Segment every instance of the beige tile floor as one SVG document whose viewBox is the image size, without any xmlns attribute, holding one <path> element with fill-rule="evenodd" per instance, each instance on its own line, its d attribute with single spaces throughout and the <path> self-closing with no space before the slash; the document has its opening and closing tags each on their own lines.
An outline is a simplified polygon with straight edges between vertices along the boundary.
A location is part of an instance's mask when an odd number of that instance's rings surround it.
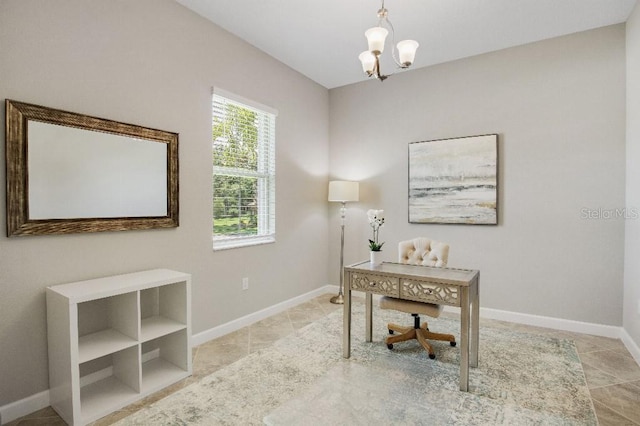
<svg viewBox="0 0 640 426">
<path fill-rule="evenodd" d="M 574 340 L 581 360 L 599 421 L 601 426 L 618 425 L 640 425 L 640 368 L 620 340 L 522 325 L 492 320 L 481 320 L 481 324 L 555 337 Z M 238 360 L 247 355 L 273 343 L 279 339 L 342 307 L 328 302 L 331 295 L 324 295 L 254 324 L 194 348 L 193 355 L 193 376 L 147 398 L 112 414 L 94 423 L 93 426 L 102 426 L 109 425 L 154 402 Z M 48 407 L 9 423 L 10 426 L 63 425 L 65 424 L 50 407 Z"/>
</svg>

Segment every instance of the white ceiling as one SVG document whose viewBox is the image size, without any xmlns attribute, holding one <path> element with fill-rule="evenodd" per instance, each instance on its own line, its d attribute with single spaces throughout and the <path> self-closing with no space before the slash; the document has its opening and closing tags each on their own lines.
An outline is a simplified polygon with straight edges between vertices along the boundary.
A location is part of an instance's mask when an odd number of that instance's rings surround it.
<svg viewBox="0 0 640 426">
<path fill-rule="evenodd" d="M 618 23 L 626 21 L 637 0 L 388 0 L 384 3 L 396 32 L 396 42 L 405 39 L 416 39 L 420 44 L 413 68 L 418 68 L 554 37 Z M 367 47 L 363 31 L 377 24 L 377 11 L 381 5 L 381 0 L 175 0 L 327 88 L 333 88 L 367 79 L 356 56 Z M 389 58 L 389 36 L 381 68 L 383 73 L 394 73 L 395 65 Z"/>
</svg>

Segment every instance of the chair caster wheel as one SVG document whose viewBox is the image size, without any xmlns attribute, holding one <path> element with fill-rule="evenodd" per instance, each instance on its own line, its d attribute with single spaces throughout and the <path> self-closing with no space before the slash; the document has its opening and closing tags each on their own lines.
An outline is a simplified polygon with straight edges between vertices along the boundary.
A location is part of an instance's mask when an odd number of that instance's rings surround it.
<svg viewBox="0 0 640 426">
<path fill-rule="evenodd" d="M 450 342 L 450 346 L 455 347 L 457 343 L 454 341 L 452 342 Z"/>
<path fill-rule="evenodd" d="M 393 348 L 393 344 L 387 344 L 387 348 L 390 350 L 394 349 Z"/>
<path fill-rule="evenodd" d="M 395 334 L 394 333 L 394 331 L 390 329 L 389 328 L 388 333 L 391 335 Z"/>
<path fill-rule="evenodd" d="M 433 360 L 434 359 L 436 358 L 435 354 L 429 354 L 429 358 Z"/>
</svg>

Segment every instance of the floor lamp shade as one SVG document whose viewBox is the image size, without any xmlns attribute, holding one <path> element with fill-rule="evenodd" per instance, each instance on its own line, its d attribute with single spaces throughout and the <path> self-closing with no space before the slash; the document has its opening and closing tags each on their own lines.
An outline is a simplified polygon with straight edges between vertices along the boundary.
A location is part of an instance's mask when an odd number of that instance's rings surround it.
<svg viewBox="0 0 640 426">
<path fill-rule="evenodd" d="M 330 181 L 329 186 L 328 201 L 333 202 L 348 202 L 359 201 L 359 186 L 358 182 L 348 181 Z"/>
</svg>

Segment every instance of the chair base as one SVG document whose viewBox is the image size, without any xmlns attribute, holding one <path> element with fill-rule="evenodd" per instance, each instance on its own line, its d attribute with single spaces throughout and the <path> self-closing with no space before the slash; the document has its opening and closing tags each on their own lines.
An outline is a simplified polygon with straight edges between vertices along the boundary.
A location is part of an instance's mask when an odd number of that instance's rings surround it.
<svg viewBox="0 0 640 426">
<path fill-rule="evenodd" d="M 388 328 L 391 335 L 387 337 L 385 342 L 388 348 L 392 349 L 394 343 L 415 339 L 416 339 L 429 354 L 429 359 L 435 359 L 435 354 L 432 347 L 427 340 L 449 341 L 451 346 L 456 346 L 455 337 L 450 334 L 434 333 L 429 331 L 427 323 L 421 324 L 418 328 L 414 327 L 407 327 L 389 323 Z M 402 333 L 394 336 L 394 332 Z"/>
</svg>

